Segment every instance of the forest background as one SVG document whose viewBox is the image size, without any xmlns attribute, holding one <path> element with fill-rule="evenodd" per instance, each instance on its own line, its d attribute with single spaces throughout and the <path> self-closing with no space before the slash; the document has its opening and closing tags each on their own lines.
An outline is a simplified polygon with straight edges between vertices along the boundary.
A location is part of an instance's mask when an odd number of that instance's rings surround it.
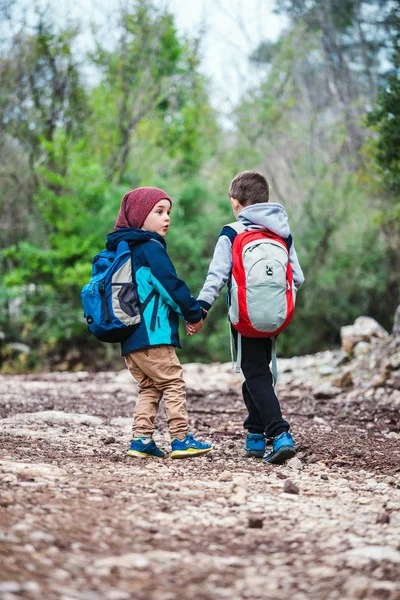
<svg viewBox="0 0 400 600">
<path fill-rule="evenodd" d="M 299 296 L 294 322 L 279 340 L 279 354 L 288 356 L 314 352 L 339 343 L 341 326 L 352 322 L 361 314 L 373 317 L 389 330 L 399 298 L 400 152 L 400 10 L 395 0 L 276 0 L 276 10 L 285 17 L 286 26 L 275 43 L 265 40 L 253 47 L 247 61 L 259 75 L 222 120 L 212 101 L 210 79 L 201 70 L 201 36 L 180 35 L 167 3 L 128 0 L 120 4 L 109 42 L 92 26 L 87 32 L 93 39 L 93 50 L 86 52 L 76 42 L 84 25 L 77 20 L 61 24 L 53 16 L 50 5 L 23 13 L 18 0 L 0 0 L 1 37 L 0 42 L 0 367 L 2 373 L 46 369 L 110 368 L 119 363 L 117 347 L 98 343 L 87 331 L 80 302 L 80 290 L 90 277 L 92 257 L 104 247 L 106 233 L 112 231 L 122 196 L 132 188 L 148 184 L 165 189 L 173 198 L 172 226 L 167 238 L 168 250 L 178 272 L 196 296 L 201 288 L 220 228 L 233 219 L 227 193 L 230 180 L 239 170 L 258 169 L 268 177 L 272 190 L 271 199 L 286 206 L 306 283 Z M 181 361 L 228 361 L 229 345 L 223 293 L 199 335 L 184 339 Z"/>
</svg>

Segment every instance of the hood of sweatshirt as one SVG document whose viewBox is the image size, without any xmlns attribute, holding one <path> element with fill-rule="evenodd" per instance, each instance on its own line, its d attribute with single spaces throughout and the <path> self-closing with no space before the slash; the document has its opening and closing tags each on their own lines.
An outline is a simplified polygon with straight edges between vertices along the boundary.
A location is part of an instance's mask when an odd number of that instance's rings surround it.
<svg viewBox="0 0 400 600">
<path fill-rule="evenodd" d="M 251 225 L 256 225 L 267 229 L 283 238 L 289 237 L 290 233 L 290 229 L 287 214 L 283 206 L 280 203 L 267 202 L 250 205 L 242 209 L 242 210 L 238 216 L 237 220 L 242 223 L 247 227 Z"/>
<path fill-rule="evenodd" d="M 166 246 L 164 238 L 155 232 L 152 232 L 136 228 L 121 228 L 107 235 L 107 239 L 106 246 L 107 250 L 115 250 L 120 241 L 127 241 L 131 245 L 137 244 L 149 241 L 153 239 Z"/>
</svg>

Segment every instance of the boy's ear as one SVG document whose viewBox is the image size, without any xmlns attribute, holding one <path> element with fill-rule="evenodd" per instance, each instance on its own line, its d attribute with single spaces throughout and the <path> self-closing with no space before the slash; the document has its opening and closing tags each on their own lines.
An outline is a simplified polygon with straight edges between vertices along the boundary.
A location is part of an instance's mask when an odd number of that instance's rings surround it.
<svg viewBox="0 0 400 600">
<path fill-rule="evenodd" d="M 233 211 L 237 211 L 243 208 L 243 207 L 238 200 L 232 197 L 230 197 L 231 204 L 233 209 Z"/>
</svg>

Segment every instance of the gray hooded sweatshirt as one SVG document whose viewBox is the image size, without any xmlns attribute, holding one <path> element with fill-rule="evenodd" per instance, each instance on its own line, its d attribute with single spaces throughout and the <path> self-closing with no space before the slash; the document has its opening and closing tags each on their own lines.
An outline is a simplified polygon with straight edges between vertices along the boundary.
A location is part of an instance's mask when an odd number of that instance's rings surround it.
<svg viewBox="0 0 400 600">
<path fill-rule="evenodd" d="M 283 206 L 278 203 L 269 202 L 250 205 L 242 209 L 237 219 L 241 223 L 246 227 L 265 228 L 290 242 L 289 259 L 292 267 L 294 283 L 297 289 L 304 283 L 304 276 L 297 257 L 290 231 L 287 214 Z M 217 242 L 212 260 L 210 264 L 207 277 L 198 298 L 201 306 L 207 310 L 212 306 L 226 283 L 230 280 L 232 269 L 232 245 L 237 233 L 229 224 L 222 229 Z"/>
</svg>

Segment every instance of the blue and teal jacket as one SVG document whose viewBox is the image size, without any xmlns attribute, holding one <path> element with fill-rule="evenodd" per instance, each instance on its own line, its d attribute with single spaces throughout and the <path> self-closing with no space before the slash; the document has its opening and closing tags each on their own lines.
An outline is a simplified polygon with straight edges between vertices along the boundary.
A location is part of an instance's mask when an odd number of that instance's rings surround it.
<svg viewBox="0 0 400 600">
<path fill-rule="evenodd" d="M 119 242 L 123 240 L 127 241 L 131 247 L 133 270 L 137 285 L 139 300 L 144 306 L 141 322 L 131 335 L 121 345 L 121 354 L 125 355 L 133 351 L 156 345 L 166 344 L 175 346 L 180 348 L 179 335 L 179 316 L 191 323 L 197 323 L 202 317 L 202 310 L 198 302 L 191 294 L 187 286 L 178 276 L 166 250 L 166 244 L 164 238 L 156 233 L 139 229 L 123 228 L 107 235 L 107 250 L 115 250 Z M 145 301 L 151 296 L 150 303 Z"/>
</svg>

